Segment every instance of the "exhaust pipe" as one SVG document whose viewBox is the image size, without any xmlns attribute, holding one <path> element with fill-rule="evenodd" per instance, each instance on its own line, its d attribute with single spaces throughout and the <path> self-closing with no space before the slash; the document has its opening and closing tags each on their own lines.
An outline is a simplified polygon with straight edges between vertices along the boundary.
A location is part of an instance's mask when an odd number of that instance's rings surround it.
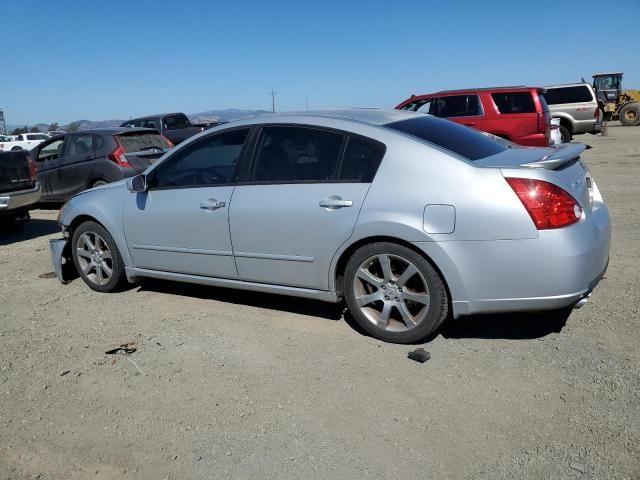
<svg viewBox="0 0 640 480">
<path fill-rule="evenodd" d="M 588 301 L 588 300 L 591 295 L 591 292 L 574 304 L 574 309 L 579 309 L 585 305 Z"/>
</svg>

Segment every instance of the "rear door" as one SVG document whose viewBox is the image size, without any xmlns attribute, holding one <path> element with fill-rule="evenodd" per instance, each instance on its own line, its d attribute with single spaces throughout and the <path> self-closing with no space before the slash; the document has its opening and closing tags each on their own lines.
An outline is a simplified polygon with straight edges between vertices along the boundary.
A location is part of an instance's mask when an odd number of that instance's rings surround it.
<svg viewBox="0 0 640 480">
<path fill-rule="evenodd" d="M 92 182 L 98 179 L 98 174 L 95 163 L 96 153 L 96 144 L 98 140 L 102 140 L 100 136 L 89 133 L 80 133 L 68 135 L 68 143 L 65 156 L 62 163 L 59 168 L 59 172 L 60 192 L 65 199 L 90 187 Z"/>
<path fill-rule="evenodd" d="M 327 290 L 329 266 L 334 253 L 351 235 L 368 189 L 384 153 L 384 144 L 330 130 L 312 127 L 275 125 L 264 127 L 260 133 L 248 182 L 237 186 L 232 199 L 230 214 L 230 227 L 239 276 L 241 280 Z"/>
</svg>

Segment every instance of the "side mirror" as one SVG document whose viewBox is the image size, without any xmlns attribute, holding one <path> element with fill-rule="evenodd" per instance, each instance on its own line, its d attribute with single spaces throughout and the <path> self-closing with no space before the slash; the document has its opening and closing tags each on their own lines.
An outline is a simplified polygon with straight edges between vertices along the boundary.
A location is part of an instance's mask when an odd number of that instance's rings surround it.
<svg viewBox="0 0 640 480">
<path fill-rule="evenodd" d="M 137 193 L 145 192 L 147 189 L 146 177 L 144 174 L 140 174 L 133 177 L 127 180 L 127 186 L 130 192 Z"/>
</svg>

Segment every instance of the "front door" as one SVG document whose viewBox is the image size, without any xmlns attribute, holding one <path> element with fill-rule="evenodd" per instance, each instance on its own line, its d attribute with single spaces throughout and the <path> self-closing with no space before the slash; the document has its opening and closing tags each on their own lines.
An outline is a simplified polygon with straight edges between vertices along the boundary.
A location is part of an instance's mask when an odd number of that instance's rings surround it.
<svg viewBox="0 0 640 480">
<path fill-rule="evenodd" d="M 39 145 L 36 150 L 37 154 L 35 159 L 37 163 L 38 175 L 38 179 L 41 185 L 42 201 L 59 201 L 63 199 L 60 189 L 60 183 L 61 181 L 59 169 L 64 160 L 64 154 L 66 146 L 65 137 L 61 137 Z"/>
<path fill-rule="evenodd" d="M 384 152 L 384 146 L 371 140 L 323 129 L 285 126 L 270 126 L 262 129 L 248 183 L 236 187 L 230 209 L 230 226 L 239 276 L 241 280 L 327 290 L 331 260 L 338 248 L 351 236 L 362 204 Z"/>
<path fill-rule="evenodd" d="M 142 193 L 132 193 L 126 201 L 123 214 L 124 229 L 130 253 L 136 268 L 223 278 L 237 278 L 229 230 L 229 206 L 233 192 L 237 166 L 243 154 L 243 148 L 249 129 L 238 129 L 204 137 L 184 148 L 180 148 L 150 172 L 147 177 L 149 189 Z"/>
</svg>

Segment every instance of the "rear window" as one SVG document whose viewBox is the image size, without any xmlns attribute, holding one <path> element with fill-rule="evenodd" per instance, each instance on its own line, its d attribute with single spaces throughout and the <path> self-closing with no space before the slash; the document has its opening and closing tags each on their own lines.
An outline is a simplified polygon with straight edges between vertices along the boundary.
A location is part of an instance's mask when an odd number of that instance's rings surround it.
<svg viewBox="0 0 640 480">
<path fill-rule="evenodd" d="M 581 85 L 581 86 L 550 88 L 546 90 L 544 97 L 549 105 L 572 103 L 592 102 L 594 100 L 590 89 L 585 85 Z"/>
<path fill-rule="evenodd" d="M 165 116 L 163 120 L 166 127 L 168 129 L 184 128 L 190 125 L 188 118 L 183 114 L 174 114 Z"/>
<path fill-rule="evenodd" d="M 422 116 L 414 118 L 391 123 L 384 126 L 419 138 L 457 154 L 471 161 L 479 160 L 505 151 L 507 147 L 485 136 L 470 128 L 462 126 L 452 122 L 430 116 Z"/>
<path fill-rule="evenodd" d="M 491 95 L 498 109 L 499 113 L 504 114 L 536 113 L 536 109 L 531 92 L 527 91 L 525 92 L 504 92 L 492 93 Z"/>
<path fill-rule="evenodd" d="M 117 137 L 127 153 L 134 152 L 155 148 L 164 149 L 169 148 L 169 144 L 167 142 L 161 135 L 152 133 L 141 133 L 139 134 L 132 134 L 120 135 Z"/>
</svg>

